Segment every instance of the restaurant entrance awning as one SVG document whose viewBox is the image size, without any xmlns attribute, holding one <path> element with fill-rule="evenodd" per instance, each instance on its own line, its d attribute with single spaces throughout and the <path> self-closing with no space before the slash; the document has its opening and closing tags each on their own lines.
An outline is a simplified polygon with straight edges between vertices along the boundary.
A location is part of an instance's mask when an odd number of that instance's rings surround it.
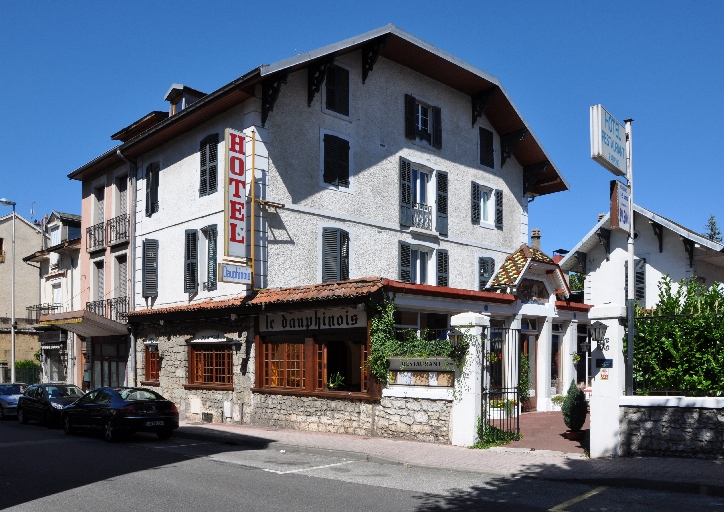
<svg viewBox="0 0 724 512">
<path fill-rule="evenodd" d="M 87 310 L 78 310 L 64 313 L 50 314 L 42 315 L 39 320 L 39 324 L 45 326 L 56 326 L 76 334 L 82 337 L 124 335 L 128 334 L 128 330 L 127 325 L 104 317 Z"/>
</svg>

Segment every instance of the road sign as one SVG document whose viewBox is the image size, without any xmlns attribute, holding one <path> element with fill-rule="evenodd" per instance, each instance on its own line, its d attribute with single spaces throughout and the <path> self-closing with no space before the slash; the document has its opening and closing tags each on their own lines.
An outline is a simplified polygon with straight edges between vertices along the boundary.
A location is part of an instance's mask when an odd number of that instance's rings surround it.
<svg viewBox="0 0 724 512">
<path fill-rule="evenodd" d="M 626 177 L 625 125 L 621 123 L 608 112 L 602 105 L 590 106 L 590 124 L 591 158 L 616 175 Z"/>
</svg>

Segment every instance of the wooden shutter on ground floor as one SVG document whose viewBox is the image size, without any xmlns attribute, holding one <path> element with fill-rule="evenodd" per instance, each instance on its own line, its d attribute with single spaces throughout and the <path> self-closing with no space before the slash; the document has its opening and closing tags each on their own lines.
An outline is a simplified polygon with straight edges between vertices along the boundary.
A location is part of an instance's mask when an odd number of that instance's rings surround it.
<svg viewBox="0 0 724 512">
<path fill-rule="evenodd" d="M 158 258 L 159 244 L 158 240 L 150 239 L 144 239 L 142 249 L 142 297 L 158 297 Z"/>
<path fill-rule="evenodd" d="M 437 249 L 437 286 L 449 286 L 449 254 L 447 250 Z"/>
</svg>

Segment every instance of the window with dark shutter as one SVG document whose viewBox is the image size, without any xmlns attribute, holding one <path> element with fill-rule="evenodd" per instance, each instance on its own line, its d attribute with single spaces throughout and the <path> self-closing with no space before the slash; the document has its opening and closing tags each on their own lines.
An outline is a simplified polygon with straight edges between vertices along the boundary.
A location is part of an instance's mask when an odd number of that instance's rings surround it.
<svg viewBox="0 0 724 512">
<path fill-rule="evenodd" d="M 438 232 L 442 234 L 448 234 L 448 173 L 438 170 L 436 183 L 437 189 L 437 218 L 436 227 Z"/>
<path fill-rule="evenodd" d="M 479 290 L 482 291 L 485 289 L 492 278 L 495 270 L 495 260 L 490 257 L 479 257 L 478 261 L 479 271 Z"/>
<path fill-rule="evenodd" d="M 340 114 L 345 116 L 349 116 L 349 71 L 339 66 L 333 65 L 328 68 L 325 81 L 326 109 Z"/>
<path fill-rule="evenodd" d="M 493 132 L 483 127 L 479 127 L 479 138 L 480 164 L 494 169 L 494 153 Z"/>
<path fill-rule="evenodd" d="M 412 175 L 411 162 L 402 158 L 400 160 L 400 224 L 406 226 L 412 226 Z"/>
<path fill-rule="evenodd" d="M 503 227 L 503 190 L 495 190 L 495 225 L 498 229 Z"/>
<path fill-rule="evenodd" d="M 207 238 L 207 280 L 205 284 L 205 291 L 212 291 L 217 289 L 217 224 L 207 226 L 203 229 Z"/>
<path fill-rule="evenodd" d="M 159 244 L 158 240 L 150 239 L 144 239 L 142 246 L 142 297 L 158 297 L 158 258 Z"/>
<path fill-rule="evenodd" d="M 335 228 L 323 228 L 322 237 L 322 282 L 331 282 L 349 279 L 349 248 L 350 244 L 348 232 Z"/>
<path fill-rule="evenodd" d="M 211 194 L 217 191 L 218 187 L 218 177 L 217 173 L 218 163 L 218 146 L 219 134 L 212 134 L 203 139 L 200 144 L 200 178 L 199 195 L 203 196 Z"/>
<path fill-rule="evenodd" d="M 441 149 L 442 147 L 442 138 L 441 115 L 441 109 L 438 107 L 432 107 L 432 144 L 434 148 Z"/>
<path fill-rule="evenodd" d="M 405 97 L 405 136 L 407 139 L 416 140 L 416 127 L 416 101 L 414 97 L 410 95 L 406 94 Z"/>
<path fill-rule="evenodd" d="M 146 168 L 146 216 L 150 217 L 154 213 L 159 212 L 159 204 L 158 195 L 160 168 L 158 161 L 150 164 Z"/>
<path fill-rule="evenodd" d="M 411 271 L 411 249 L 410 245 L 404 242 L 399 242 L 399 279 L 401 282 L 410 283 L 412 278 Z"/>
<path fill-rule="evenodd" d="M 196 293 L 198 290 L 198 234 L 197 230 L 187 229 L 185 233 L 184 284 L 184 293 Z"/>
<path fill-rule="evenodd" d="M 473 223 L 480 223 L 481 217 L 481 209 L 480 196 L 481 192 L 480 185 L 475 182 L 471 182 L 471 219 Z"/>
<path fill-rule="evenodd" d="M 634 260 L 635 276 L 635 288 L 634 299 L 643 307 L 645 307 L 646 293 L 646 259 L 644 258 Z M 628 300 L 628 260 L 625 261 L 624 301 Z"/>
<path fill-rule="evenodd" d="M 443 250 L 439 249 L 441 250 L 437 250 L 437 286 L 449 286 L 449 255 L 447 250 Z"/>
<path fill-rule="evenodd" d="M 323 181 L 328 184 L 344 188 L 349 188 L 350 182 L 350 160 L 349 156 L 350 150 L 350 145 L 348 140 L 329 134 L 323 134 Z"/>
</svg>

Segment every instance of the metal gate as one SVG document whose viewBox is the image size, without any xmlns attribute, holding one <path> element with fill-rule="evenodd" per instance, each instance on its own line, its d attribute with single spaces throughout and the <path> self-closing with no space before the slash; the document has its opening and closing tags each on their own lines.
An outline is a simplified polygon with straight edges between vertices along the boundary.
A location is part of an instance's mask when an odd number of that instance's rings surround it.
<svg viewBox="0 0 724 512">
<path fill-rule="evenodd" d="M 520 373 L 520 333 L 519 329 L 499 328 L 495 327 L 489 329 L 484 339 L 482 354 L 482 407 L 483 415 L 482 422 L 485 429 L 492 427 L 506 433 L 515 440 L 519 439 L 520 431 L 520 416 L 521 408 L 519 379 Z"/>
</svg>

